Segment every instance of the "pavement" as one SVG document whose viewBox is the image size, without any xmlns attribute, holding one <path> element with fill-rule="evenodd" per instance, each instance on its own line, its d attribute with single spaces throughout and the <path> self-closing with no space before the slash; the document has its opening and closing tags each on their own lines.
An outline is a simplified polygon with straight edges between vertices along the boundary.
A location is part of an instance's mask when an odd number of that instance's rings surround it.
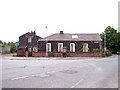
<svg viewBox="0 0 120 90">
<path fill-rule="evenodd" d="M 8 56 L 3 56 L 1 62 L 2 60 L 2 88 L 118 88 L 118 56 L 116 55 L 112 55 L 114 56 L 103 58 L 79 57 L 69 58 L 71 57 L 65 58 L 38 58 L 40 57 L 34 58 L 19 58 Z"/>
</svg>

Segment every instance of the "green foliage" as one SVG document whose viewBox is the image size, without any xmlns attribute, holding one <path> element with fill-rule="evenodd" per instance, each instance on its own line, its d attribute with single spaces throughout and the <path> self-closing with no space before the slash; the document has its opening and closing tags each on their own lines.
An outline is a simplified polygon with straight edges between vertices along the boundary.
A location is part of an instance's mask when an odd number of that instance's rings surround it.
<svg viewBox="0 0 120 90">
<path fill-rule="evenodd" d="M 3 54 L 10 54 L 10 52 L 6 51 L 4 52 L 1 53 Z"/>
<path fill-rule="evenodd" d="M 120 52 L 117 52 L 118 55 L 120 55 Z"/>
<path fill-rule="evenodd" d="M 3 44 L 2 40 L 0 40 L 0 44 Z"/>
<path fill-rule="evenodd" d="M 2 40 L 0 40 L 0 47 L 10 47 L 10 51 L 11 53 L 15 53 L 16 49 L 16 47 L 15 43 L 11 42 L 6 43 L 8 42 L 2 42 Z M 6 52 L 5 51 L 5 53 L 6 53 Z"/>
<path fill-rule="evenodd" d="M 100 52 L 103 51 L 97 48 L 95 50 L 94 48 L 92 52 L 95 52 L 93 53 L 98 52 Z"/>
<path fill-rule="evenodd" d="M 48 57 L 54 57 L 54 53 L 52 52 L 48 52 Z"/>
<path fill-rule="evenodd" d="M 30 52 L 28 52 L 28 57 L 32 57 L 32 53 Z"/>
<path fill-rule="evenodd" d="M 117 53 L 117 51 L 120 51 L 120 38 L 119 40 L 120 36 L 120 32 L 116 32 L 118 31 L 116 30 L 110 26 L 109 26 L 105 29 L 106 30 L 99 35 L 101 36 L 103 43 L 103 48 L 104 46 L 104 36 L 106 32 L 106 45 L 107 49 L 108 49 L 113 53 Z"/>
<path fill-rule="evenodd" d="M 13 53 L 17 50 L 16 49 L 15 43 L 12 42 L 8 45 L 10 45 L 10 49 L 11 51 L 9 52 Z"/>
</svg>

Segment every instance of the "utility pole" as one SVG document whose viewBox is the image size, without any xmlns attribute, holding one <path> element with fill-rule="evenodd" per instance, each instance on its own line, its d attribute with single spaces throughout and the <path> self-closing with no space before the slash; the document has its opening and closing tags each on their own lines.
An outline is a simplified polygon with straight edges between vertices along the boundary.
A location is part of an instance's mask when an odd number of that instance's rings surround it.
<svg viewBox="0 0 120 90">
<path fill-rule="evenodd" d="M 46 30 L 46 58 L 48 56 L 47 49 L 48 49 L 47 46 L 47 26 L 45 26 Z"/>
<path fill-rule="evenodd" d="M 104 33 L 104 47 L 105 57 L 106 55 L 106 48 L 107 50 L 106 45 L 106 30 Z"/>
</svg>

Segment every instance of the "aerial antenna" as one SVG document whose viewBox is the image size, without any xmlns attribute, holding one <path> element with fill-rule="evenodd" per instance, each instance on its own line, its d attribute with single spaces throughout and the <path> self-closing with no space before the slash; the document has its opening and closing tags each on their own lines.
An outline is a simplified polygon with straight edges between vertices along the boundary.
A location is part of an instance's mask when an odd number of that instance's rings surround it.
<svg viewBox="0 0 120 90">
<path fill-rule="evenodd" d="M 36 30 L 36 25 L 35 27 L 35 32 Z"/>
</svg>

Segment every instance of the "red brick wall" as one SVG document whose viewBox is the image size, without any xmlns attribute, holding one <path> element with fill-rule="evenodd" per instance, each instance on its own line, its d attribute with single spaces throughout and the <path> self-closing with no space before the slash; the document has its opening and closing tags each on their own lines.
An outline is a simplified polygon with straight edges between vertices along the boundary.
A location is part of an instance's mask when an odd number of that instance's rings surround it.
<svg viewBox="0 0 120 90">
<path fill-rule="evenodd" d="M 44 52 L 32 52 L 32 56 L 35 57 L 45 57 L 46 55 L 46 53 Z"/>
<path fill-rule="evenodd" d="M 25 54 L 26 57 L 28 57 L 28 51 L 26 51 Z"/>
<path fill-rule="evenodd" d="M 58 52 L 59 53 L 54 53 L 54 57 L 62 57 L 62 53 Z"/>
<path fill-rule="evenodd" d="M 76 52 L 74 53 L 70 52 L 72 53 L 67 53 L 67 56 L 70 57 L 102 57 L 102 52 L 92 53 L 91 52 L 87 53 Z M 46 55 L 46 53 L 44 52 L 32 52 L 32 56 L 35 57 L 45 57 Z M 63 56 L 62 53 L 54 53 L 54 57 L 62 57 Z"/>
<path fill-rule="evenodd" d="M 17 56 L 25 56 L 25 52 L 22 50 L 17 50 Z"/>
<path fill-rule="evenodd" d="M 78 52 L 74 53 L 68 53 L 67 55 L 70 57 L 102 57 L 102 52 L 92 53 L 83 53 Z"/>
</svg>

